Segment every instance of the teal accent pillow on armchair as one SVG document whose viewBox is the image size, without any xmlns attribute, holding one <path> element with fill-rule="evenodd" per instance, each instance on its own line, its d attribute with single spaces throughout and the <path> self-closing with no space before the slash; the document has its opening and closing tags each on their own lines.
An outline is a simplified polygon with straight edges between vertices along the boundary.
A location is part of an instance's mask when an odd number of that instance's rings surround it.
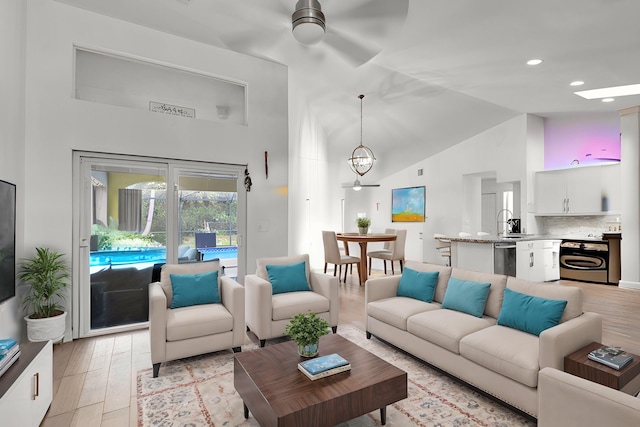
<svg viewBox="0 0 640 427">
<path fill-rule="evenodd" d="M 171 285 L 173 294 L 170 309 L 204 304 L 221 303 L 218 290 L 218 270 L 210 272 L 197 274 L 170 274 Z"/>
<path fill-rule="evenodd" d="M 567 300 L 552 300 L 528 295 L 505 288 L 503 304 L 496 324 L 513 328 L 539 336 L 541 332 L 554 326 L 558 325 L 567 304 Z"/>
<path fill-rule="evenodd" d="M 266 265 L 266 268 L 269 279 L 272 286 L 272 294 L 300 291 L 311 291 L 306 275 L 306 264 L 304 261 L 299 263 L 284 265 Z"/>
<path fill-rule="evenodd" d="M 448 284 L 442 304 L 442 308 L 463 312 L 478 317 L 482 317 L 489 292 L 491 284 L 463 280 L 452 277 L 448 280 Z"/>
<path fill-rule="evenodd" d="M 402 274 L 397 291 L 397 296 L 402 296 L 416 299 L 431 303 L 433 299 L 437 283 L 439 272 L 421 272 L 405 267 Z"/>
</svg>

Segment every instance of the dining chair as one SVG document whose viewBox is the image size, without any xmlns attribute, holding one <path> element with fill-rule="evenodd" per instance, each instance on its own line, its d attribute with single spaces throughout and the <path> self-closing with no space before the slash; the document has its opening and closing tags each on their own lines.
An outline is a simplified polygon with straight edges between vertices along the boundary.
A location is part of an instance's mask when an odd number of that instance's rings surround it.
<svg viewBox="0 0 640 427">
<path fill-rule="evenodd" d="M 339 280 L 342 275 L 342 265 L 345 265 L 344 281 L 346 284 L 347 271 L 349 264 L 351 267 L 351 275 L 353 264 L 357 264 L 358 275 L 360 278 L 360 258 L 355 256 L 343 255 L 340 252 L 335 232 L 331 231 L 322 231 L 323 239 L 325 261 L 324 266 L 324 273 L 327 274 L 327 266 L 329 263 L 334 264 L 334 271 L 333 275 L 336 276 L 336 273 L 339 268 L 339 272 L 338 276 Z"/>
<path fill-rule="evenodd" d="M 394 261 L 399 261 L 400 265 L 400 271 L 403 271 L 405 248 L 406 235 L 407 231 L 406 229 L 393 230 L 396 232 L 391 234 L 396 234 L 396 240 L 389 243 L 390 250 L 386 250 L 372 251 L 367 253 L 369 260 L 368 270 L 370 275 L 372 266 L 372 258 L 382 259 L 384 264 L 384 273 L 387 274 L 387 267 L 386 262 L 387 260 L 391 261 L 391 266 L 392 274 L 395 274 L 394 267 Z"/>
</svg>

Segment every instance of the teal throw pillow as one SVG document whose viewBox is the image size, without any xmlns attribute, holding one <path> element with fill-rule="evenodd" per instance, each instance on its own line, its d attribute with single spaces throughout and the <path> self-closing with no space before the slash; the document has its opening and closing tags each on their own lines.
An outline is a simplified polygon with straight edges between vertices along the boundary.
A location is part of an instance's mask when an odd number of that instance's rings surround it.
<svg viewBox="0 0 640 427">
<path fill-rule="evenodd" d="M 397 291 L 397 296 L 402 296 L 420 300 L 430 303 L 433 299 L 437 283 L 439 272 L 422 272 L 413 270 L 405 267 L 402 274 Z"/>
<path fill-rule="evenodd" d="M 482 317 L 489 292 L 491 284 L 464 280 L 451 277 L 448 282 L 448 284 L 442 304 L 442 308 L 463 312 L 478 317 Z"/>
<path fill-rule="evenodd" d="M 272 294 L 300 291 L 311 291 L 306 275 L 306 263 L 303 261 L 298 263 L 285 265 L 266 265 L 266 269 L 268 274 L 269 280 L 272 286 Z"/>
<path fill-rule="evenodd" d="M 498 325 L 510 327 L 539 336 L 541 332 L 554 326 L 558 325 L 567 304 L 567 300 L 553 300 L 524 294 L 505 288 L 502 307 L 497 321 Z"/>
<path fill-rule="evenodd" d="M 210 272 L 197 274 L 170 274 L 170 278 L 172 289 L 172 300 L 170 308 L 177 308 L 196 305 L 217 303 L 221 303 L 218 290 L 218 270 Z"/>
</svg>

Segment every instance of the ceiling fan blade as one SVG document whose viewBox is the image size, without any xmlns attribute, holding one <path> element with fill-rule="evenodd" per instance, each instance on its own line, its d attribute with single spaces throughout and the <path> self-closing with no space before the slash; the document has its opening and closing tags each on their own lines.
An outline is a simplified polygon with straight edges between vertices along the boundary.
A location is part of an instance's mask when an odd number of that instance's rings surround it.
<svg viewBox="0 0 640 427">
<path fill-rule="evenodd" d="M 367 62 L 380 53 L 391 34 L 398 31 L 406 19 L 408 8 L 408 0 L 398 1 L 368 0 L 356 2 L 337 2 L 328 3 L 326 14 L 327 18 L 327 28 L 324 43 L 330 47 L 340 56 L 354 66 L 359 66 Z"/>
<path fill-rule="evenodd" d="M 369 61 L 381 51 L 382 47 L 371 42 L 360 40 L 356 37 L 352 37 L 345 34 L 341 34 L 337 29 L 333 28 L 327 30 L 323 43 L 332 49 L 338 55 L 355 67 L 359 66 Z"/>
</svg>

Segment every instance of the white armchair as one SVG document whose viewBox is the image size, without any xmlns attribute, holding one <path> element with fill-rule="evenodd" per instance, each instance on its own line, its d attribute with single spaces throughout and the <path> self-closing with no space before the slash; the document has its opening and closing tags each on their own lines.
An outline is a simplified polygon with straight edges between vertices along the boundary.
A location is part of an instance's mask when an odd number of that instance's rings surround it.
<svg viewBox="0 0 640 427">
<path fill-rule="evenodd" d="M 621 426 L 640 426 L 640 399 L 609 387 L 548 367 L 539 371 L 538 384 L 538 427 L 553 427 L 557 426 L 570 427 L 579 427 L 592 425 Z"/>
<path fill-rule="evenodd" d="M 230 348 L 235 352 L 239 352 L 246 339 L 244 312 L 245 308 L 245 288 L 232 279 L 222 275 L 218 260 L 183 264 L 167 264 L 162 267 L 160 282 L 149 284 L 149 323 L 151 354 L 153 366 L 153 377 L 157 377 L 161 363 L 168 361 Z M 218 281 L 221 303 L 196 305 L 171 309 L 172 293 L 170 274 L 197 274 L 210 272 L 218 270 Z"/>
<path fill-rule="evenodd" d="M 260 341 L 260 347 L 264 346 L 267 339 L 285 336 L 285 328 L 293 315 L 311 311 L 324 318 L 330 325 L 335 334 L 337 330 L 339 309 L 338 286 L 338 281 L 336 277 L 316 272 L 310 272 L 309 265 L 309 258 L 307 254 L 287 257 L 263 258 L 257 259 L 257 269 L 255 274 L 245 276 L 245 308 L 247 329 L 253 332 Z M 272 288 L 266 268 L 267 265 L 287 265 L 305 262 L 306 277 L 312 291 L 300 291 L 272 294 Z"/>
</svg>

